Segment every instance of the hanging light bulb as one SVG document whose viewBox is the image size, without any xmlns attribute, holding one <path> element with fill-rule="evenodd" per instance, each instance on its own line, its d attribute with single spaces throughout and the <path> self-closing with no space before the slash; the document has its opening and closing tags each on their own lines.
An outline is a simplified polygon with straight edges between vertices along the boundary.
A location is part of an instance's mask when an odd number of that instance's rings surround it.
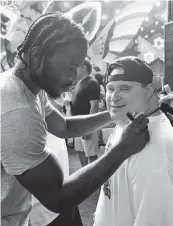
<svg viewBox="0 0 173 226">
<path fill-rule="evenodd" d="M 116 11 L 116 14 L 119 14 L 120 10 L 118 8 Z"/>
<path fill-rule="evenodd" d="M 159 2 L 161 1 L 158 1 L 155 3 L 157 7 L 159 7 L 161 3 Z"/>
<path fill-rule="evenodd" d="M 153 53 L 151 52 L 147 52 L 145 53 L 144 54 L 144 61 L 145 61 L 149 64 L 154 61 L 155 58 Z"/>
<path fill-rule="evenodd" d="M 105 21 L 108 19 L 108 15 L 104 14 L 102 16 L 102 20 Z"/>
<path fill-rule="evenodd" d="M 70 3 L 68 2 L 64 2 L 63 4 L 64 8 L 69 8 L 70 7 Z"/>
</svg>

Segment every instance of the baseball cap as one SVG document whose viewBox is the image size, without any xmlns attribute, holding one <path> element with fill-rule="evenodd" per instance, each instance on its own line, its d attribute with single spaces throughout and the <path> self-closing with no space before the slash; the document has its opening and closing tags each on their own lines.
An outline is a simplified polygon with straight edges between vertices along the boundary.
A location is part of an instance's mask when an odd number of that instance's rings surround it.
<svg viewBox="0 0 173 226">
<path fill-rule="evenodd" d="M 132 81 L 141 83 L 145 84 L 149 84 L 152 83 L 153 77 L 153 73 L 151 69 L 148 64 L 137 57 L 133 56 L 128 56 L 126 57 L 118 58 L 109 66 L 107 76 L 107 83 L 111 81 L 121 81 L 119 80 L 128 81 Z M 113 70 L 120 67 L 122 67 L 124 72 L 120 74 L 115 73 L 114 75 Z"/>
</svg>

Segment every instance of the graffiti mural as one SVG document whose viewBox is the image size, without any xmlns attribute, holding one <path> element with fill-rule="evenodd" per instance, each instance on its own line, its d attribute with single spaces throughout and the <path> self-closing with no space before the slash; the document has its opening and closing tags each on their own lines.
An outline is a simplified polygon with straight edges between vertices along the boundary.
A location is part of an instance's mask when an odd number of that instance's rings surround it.
<svg viewBox="0 0 173 226">
<path fill-rule="evenodd" d="M 46 6 L 46 2 L 44 1 L 29 1 L 15 0 L 11 1 L 3 0 L 1 6 L 0 5 L 1 11 L 1 47 L 2 59 L 4 54 L 6 54 L 7 61 L 8 65 L 10 68 L 14 65 L 16 58 L 17 48 L 22 42 L 29 28 L 33 21 L 39 17 Z M 7 68 L 6 66 L 3 67 Z"/>
<path fill-rule="evenodd" d="M 17 46 L 21 44 L 32 22 L 37 18 L 44 13 L 60 11 L 82 25 L 89 41 L 88 57 L 93 64 L 96 71 L 100 70 L 104 74 L 108 65 L 118 57 L 133 55 L 145 60 L 151 66 L 154 71 L 156 78 L 160 79 L 164 72 L 164 27 L 167 17 L 166 2 L 153 0 L 149 1 L 101 1 L 97 2 L 91 1 L 87 2 L 81 1 L 54 1 L 50 0 L 44 1 L 29 1 L 15 0 L 11 1 L 3 0 L 0 7 L 1 21 L 1 70 L 14 65 L 16 58 L 16 53 Z M 155 70 L 157 66 L 161 70 Z"/>
</svg>

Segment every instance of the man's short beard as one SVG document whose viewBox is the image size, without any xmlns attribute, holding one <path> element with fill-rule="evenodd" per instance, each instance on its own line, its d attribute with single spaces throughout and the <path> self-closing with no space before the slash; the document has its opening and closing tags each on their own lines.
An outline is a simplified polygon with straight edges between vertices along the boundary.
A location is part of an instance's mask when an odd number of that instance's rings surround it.
<svg viewBox="0 0 173 226">
<path fill-rule="evenodd" d="M 30 69 L 30 75 L 33 81 L 43 90 L 47 93 L 49 97 L 55 99 L 59 97 L 60 97 L 61 93 L 53 90 L 53 89 L 50 90 L 48 86 L 49 83 L 51 88 L 51 84 L 49 82 L 48 76 L 47 72 L 49 67 L 49 61 L 47 57 L 44 61 L 43 72 L 42 77 L 41 75 L 41 79 L 38 77 L 37 76 L 35 72 L 32 72 Z"/>
<path fill-rule="evenodd" d="M 61 96 L 61 93 L 57 93 L 56 91 L 56 93 L 51 91 L 50 93 L 49 91 L 45 89 L 43 90 L 47 93 L 48 97 L 53 98 L 51 99 L 56 99 Z"/>
<path fill-rule="evenodd" d="M 42 80 L 39 80 L 36 75 L 34 81 L 36 81 L 36 82 L 40 87 L 40 88 L 46 92 L 49 97 L 55 99 L 59 97 L 60 97 L 61 93 L 59 92 L 56 91 L 58 90 L 54 91 L 53 87 L 52 89 L 48 87 L 51 87 L 51 85 L 49 85 L 49 81 L 47 81 L 47 77 L 49 77 L 44 73 L 42 77 Z"/>
</svg>

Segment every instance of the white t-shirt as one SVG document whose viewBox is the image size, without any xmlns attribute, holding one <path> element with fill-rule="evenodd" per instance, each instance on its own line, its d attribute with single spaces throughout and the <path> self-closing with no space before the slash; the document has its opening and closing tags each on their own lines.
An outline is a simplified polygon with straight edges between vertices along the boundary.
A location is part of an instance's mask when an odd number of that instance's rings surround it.
<svg viewBox="0 0 173 226">
<path fill-rule="evenodd" d="M 167 118 L 162 114 L 162 115 L 150 117 L 149 127 L 150 139 L 149 143 L 146 146 L 143 151 L 127 159 L 114 174 L 102 187 L 95 215 L 95 221 L 94 226 L 173 226 L 173 128 Z M 117 132 L 115 128 L 115 132 L 111 135 L 107 145 L 107 149 L 116 142 Z"/>
</svg>

